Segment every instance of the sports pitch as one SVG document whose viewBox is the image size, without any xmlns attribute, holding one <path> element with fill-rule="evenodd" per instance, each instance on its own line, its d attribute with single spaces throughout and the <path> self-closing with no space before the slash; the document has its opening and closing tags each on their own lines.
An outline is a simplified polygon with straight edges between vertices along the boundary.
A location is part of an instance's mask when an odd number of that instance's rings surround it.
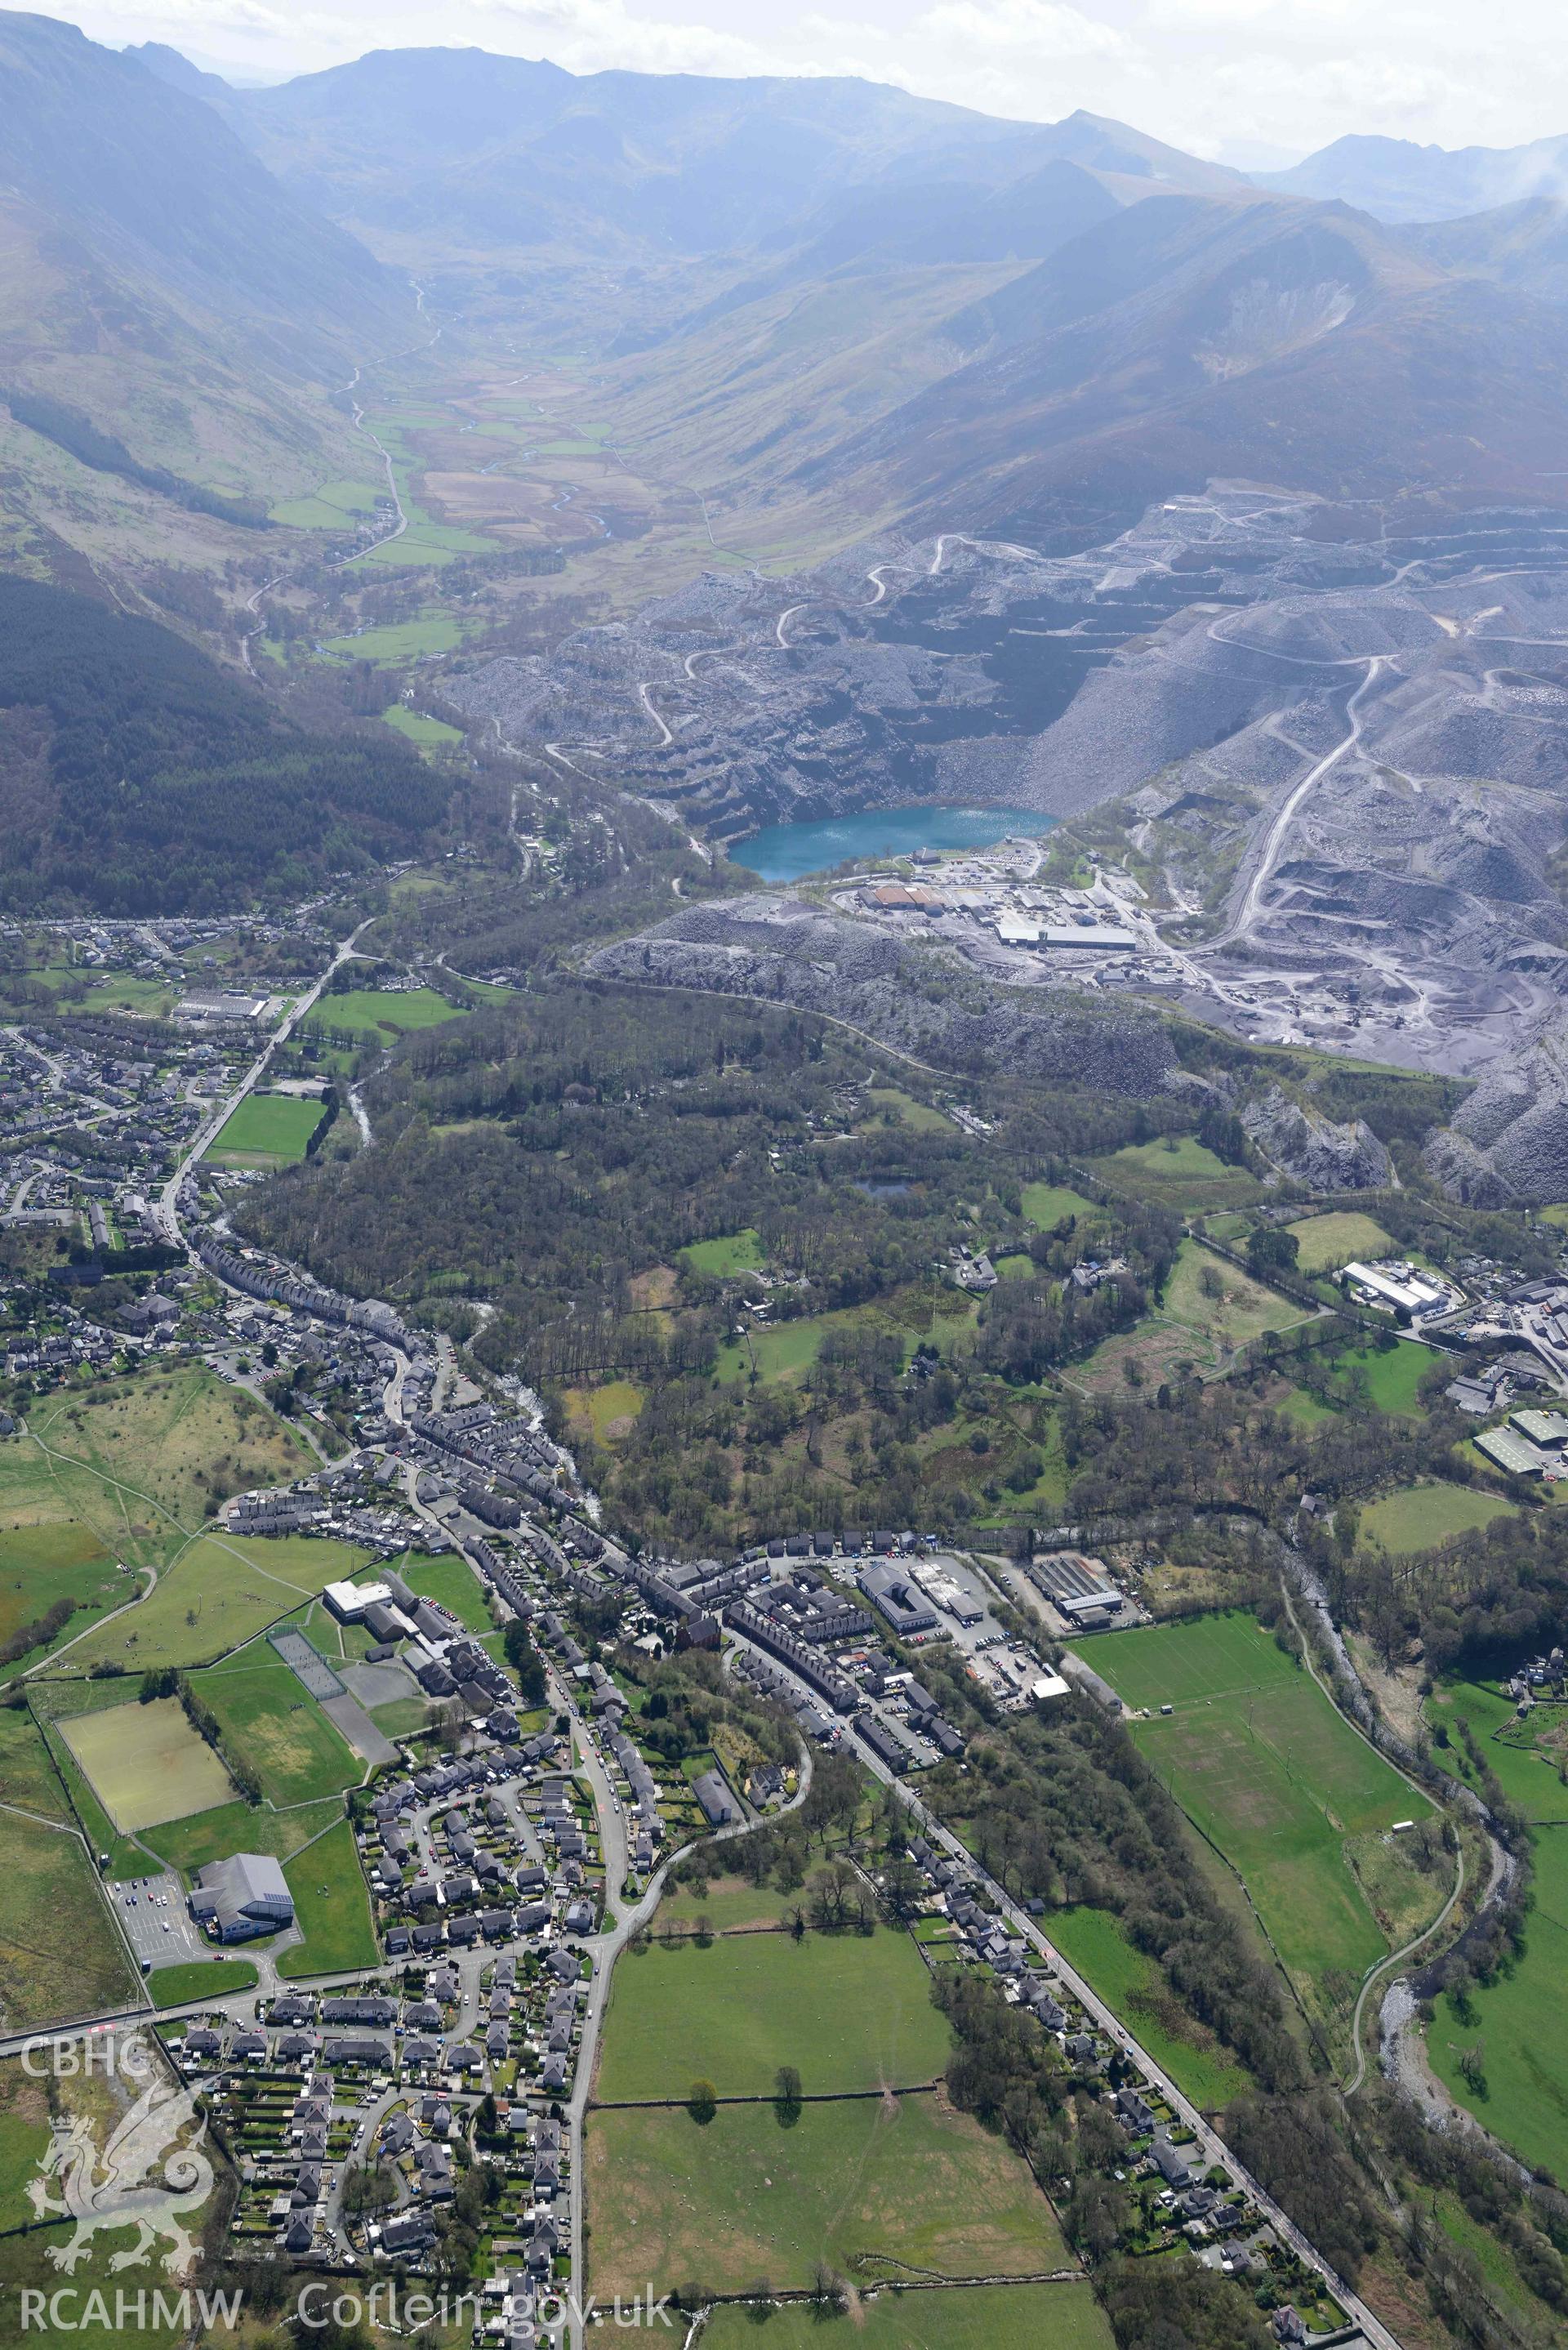
<svg viewBox="0 0 1568 2350">
<path fill-rule="evenodd" d="M 1177 1802 L 1241 1876 L 1284 1964 L 1307 2003 L 1330 2018 L 1344 2009 L 1366 1970 L 1386 1954 L 1386 1942 L 1345 1858 L 1345 1842 L 1426 1811 L 1426 1802 L 1345 1722 L 1311 1678 L 1248 1616 L 1231 1613 L 1101 1636 L 1077 1644 L 1093 1665 L 1134 1708 L 1173 1707 L 1133 1726 L 1139 1749 Z"/>
<path fill-rule="evenodd" d="M 234 1789 L 222 1762 L 191 1726 L 178 1699 L 161 1699 L 146 1705 L 134 1702 L 59 1721 L 59 1730 L 117 1828 L 125 1834 L 203 1811 L 231 1800 Z"/>
<path fill-rule="evenodd" d="M 281 1096 L 253 1094 L 238 1106 L 215 1138 L 210 1154 L 215 1164 L 227 1167 L 272 1169 L 300 1162 L 324 1113 L 320 1101 Z"/>
<path fill-rule="evenodd" d="M 358 1783 L 364 1768 L 291 1669 L 264 1643 L 254 1643 L 244 1652 L 253 1668 L 204 1672 L 194 1677 L 192 1685 L 218 1719 L 224 1744 L 238 1765 L 252 1770 L 266 1801 L 282 1807 L 322 1799 Z"/>
<path fill-rule="evenodd" d="M 924 1965 L 906 1934 L 881 1929 L 870 1937 L 770 1934 L 717 1939 L 706 1951 L 691 1943 L 625 1956 L 616 1970 L 595 2094 L 601 2102 L 684 2096 L 694 2079 L 710 2079 L 721 2095 L 772 2096 L 778 2066 L 796 2065 L 807 2095 L 925 2085 L 944 2072 L 950 2043 L 947 2024 L 932 2004 Z"/>
</svg>

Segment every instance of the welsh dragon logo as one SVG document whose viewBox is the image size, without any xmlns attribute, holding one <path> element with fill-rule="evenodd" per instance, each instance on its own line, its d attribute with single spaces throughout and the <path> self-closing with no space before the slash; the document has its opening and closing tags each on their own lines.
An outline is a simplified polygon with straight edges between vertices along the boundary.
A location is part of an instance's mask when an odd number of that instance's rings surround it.
<svg viewBox="0 0 1568 2350">
<path fill-rule="evenodd" d="M 113 2272 L 149 2262 L 156 2241 L 171 2242 L 161 2265 L 172 2275 L 190 2266 L 195 2248 L 183 2219 L 200 2209 L 213 2189 L 213 2167 L 201 2147 L 207 2127 L 204 2118 L 189 2143 L 179 2143 L 196 2119 L 193 2096 L 182 2087 L 157 2079 L 116 2125 L 101 2157 L 90 2120 L 79 2115 L 60 2115 L 53 2123 L 49 2145 L 38 2160 L 43 2178 L 29 2181 L 28 2195 L 38 2219 L 65 2218 L 76 2223 L 69 2241 L 47 2246 L 47 2257 L 56 2268 L 71 2273 L 85 2257 L 98 2230 L 136 2228 L 137 2242 L 113 2254 L 109 2264 Z M 57 2199 L 47 2190 L 51 2178 L 61 2182 Z"/>
</svg>

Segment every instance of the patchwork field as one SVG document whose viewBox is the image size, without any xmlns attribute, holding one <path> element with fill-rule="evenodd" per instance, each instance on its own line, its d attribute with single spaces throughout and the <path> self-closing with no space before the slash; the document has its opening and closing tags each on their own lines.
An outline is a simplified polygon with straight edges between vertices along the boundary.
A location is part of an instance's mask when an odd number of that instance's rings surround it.
<svg viewBox="0 0 1568 2350">
<path fill-rule="evenodd" d="M 779 2288 L 808 2286 L 822 2261 L 858 2281 L 893 2272 L 895 2262 L 946 2276 L 1028 2274 L 1064 2266 L 1069 2259 L 1053 2211 L 1023 2162 L 1002 2142 L 930 2093 L 807 2104 L 786 2127 L 771 2102 L 721 2107 L 712 2123 L 701 2127 L 682 2107 L 594 2113 L 587 2141 L 587 2216 L 593 2237 L 589 2284 L 600 2297 L 639 2292 L 650 2279 L 660 2291 L 695 2279 L 713 2293 L 743 2290 L 763 2276 Z"/>
<path fill-rule="evenodd" d="M 1426 1701 L 1425 1715 L 1435 1732 L 1447 1732 L 1449 1742 L 1438 1753 L 1445 1768 L 1475 1784 L 1477 1777 L 1461 1742 L 1459 1724 L 1467 1723 L 1490 1769 L 1530 1823 L 1568 1823 L 1568 1788 L 1561 1775 L 1568 1766 L 1568 1722 L 1562 1708 L 1535 1709 L 1523 1723 L 1519 1721 L 1514 1702 L 1496 1688 L 1474 1682 L 1447 1681 Z"/>
<path fill-rule="evenodd" d="M 228 1801 L 234 1791 L 220 1759 L 191 1726 L 179 1700 L 171 1697 L 144 1704 L 135 1701 L 62 1721 L 61 1732 L 113 1823 L 123 1833 L 201 1813 Z"/>
<path fill-rule="evenodd" d="M 827 2314 L 817 2304 L 787 2304 L 760 2316 L 753 2308 L 732 2305 L 717 2308 L 702 2331 L 703 2350 L 742 2350 L 742 2345 L 760 2345 L 760 2350 L 1109 2350 L 1113 2338 L 1108 2322 L 1085 2281 L 1074 2282 L 909 2292 L 887 2291 L 857 2303 L 853 2313 Z"/>
<path fill-rule="evenodd" d="M 1238 1350 L 1268 1332 L 1288 1329 L 1308 1318 L 1303 1308 L 1271 1291 L 1194 1240 L 1183 1240 L 1158 1309 L 1132 1330 L 1109 1337 L 1093 1354 L 1075 1381 L 1101 1393 L 1122 1386 L 1128 1363 L 1136 1363 L 1146 1382 L 1155 1383 L 1184 1365 L 1212 1375 L 1227 1368 Z"/>
<path fill-rule="evenodd" d="M 1410 1555 L 1445 1544 L 1462 1534 L 1483 1527 L 1500 1517 L 1517 1515 L 1517 1504 L 1499 1494 L 1438 1481 L 1419 1485 L 1384 1496 L 1363 1509 L 1360 1528 L 1363 1539 L 1395 1556 Z"/>
<path fill-rule="evenodd" d="M 276 525 L 292 528 L 340 530 L 374 514 L 379 498 L 386 497 L 386 484 L 337 479 L 325 484 L 306 496 L 287 501 L 271 509 L 269 519 Z"/>
<path fill-rule="evenodd" d="M 323 1105 L 318 1101 L 281 1095 L 252 1094 L 237 1107 L 216 1136 L 207 1156 L 219 1167 L 275 1169 L 297 1163 L 305 1158 L 307 1147 L 322 1119 Z"/>
<path fill-rule="evenodd" d="M 1352 1261 L 1376 1261 L 1386 1256 L 1394 1245 L 1388 1234 L 1371 1217 L 1357 1211 L 1334 1211 L 1290 1224 L 1287 1229 L 1298 1243 L 1298 1270 L 1307 1275 L 1337 1269 Z"/>
<path fill-rule="evenodd" d="M 796 2065 L 807 2095 L 929 2084 L 942 2073 L 950 2046 L 948 2026 L 931 2003 L 924 1966 L 906 1935 L 882 1929 L 871 1936 L 774 1935 L 720 1938 L 705 1951 L 691 1944 L 630 1954 L 617 1967 L 594 2093 L 601 2102 L 684 2096 L 694 2079 L 708 2078 L 721 2095 L 770 2096 L 779 2065 Z"/>
<path fill-rule="evenodd" d="M 1430 1808 L 1345 1721 L 1312 1679 L 1251 1617 L 1232 1613 L 1100 1636 L 1075 1645 L 1133 1708 L 1173 1706 L 1133 1725 L 1139 1748 L 1179 1804 L 1237 1870 L 1303 2000 L 1327 2021 L 1344 2013 L 1366 1971 L 1388 1947 L 1345 1857 L 1345 1843 Z M 1434 1878 L 1430 1908 L 1435 1913 L 1448 1887 Z"/>
</svg>

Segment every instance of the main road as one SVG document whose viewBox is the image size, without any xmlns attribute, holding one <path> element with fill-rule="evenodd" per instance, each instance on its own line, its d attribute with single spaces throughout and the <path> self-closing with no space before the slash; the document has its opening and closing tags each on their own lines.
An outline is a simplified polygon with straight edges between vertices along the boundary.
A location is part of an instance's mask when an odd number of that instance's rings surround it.
<svg viewBox="0 0 1568 2350">
<path fill-rule="evenodd" d="M 1402 2350 L 1397 2339 L 1354 2293 L 1256 2178 L 1246 2170 L 1213 2127 L 1044 1933 L 1034 1920 L 1014 1903 L 962 1841 L 938 1820 L 913 1792 L 867 1751 L 857 1750 L 856 1758 L 899 1798 L 929 1843 L 938 1846 L 977 1877 L 1011 1929 L 1045 1960 L 1054 1975 L 1069 1988 L 1082 2007 L 1193 2132 L 1205 2166 L 1222 2165 L 1297 2256 L 1317 2272 L 1376 2350 Z M 755 1652 L 774 1672 L 786 1671 L 776 1658 Z"/>
<path fill-rule="evenodd" d="M 288 1010 L 272 1032 L 237 1087 L 206 1117 L 161 1191 L 153 1212 L 171 1246 L 183 1246 L 177 1195 L 186 1176 L 203 1156 L 224 1124 L 259 1082 L 274 1052 L 286 1041 L 298 1023 L 308 1014 L 342 964 L 355 953 L 357 941 L 375 917 L 367 917 L 337 950 L 328 966 L 306 994 L 293 1000 Z"/>
</svg>

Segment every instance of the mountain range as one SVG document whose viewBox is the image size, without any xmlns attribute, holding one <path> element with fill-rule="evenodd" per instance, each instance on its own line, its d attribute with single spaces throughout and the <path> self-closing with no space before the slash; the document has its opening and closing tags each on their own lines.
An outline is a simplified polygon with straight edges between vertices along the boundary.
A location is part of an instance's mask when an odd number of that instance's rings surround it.
<svg viewBox="0 0 1568 2350">
<path fill-rule="evenodd" d="M 131 544 L 171 495 L 205 541 L 310 484 L 349 470 L 341 389 L 358 367 L 417 343 L 416 270 L 455 348 L 470 330 L 537 335 L 568 317 L 646 449 L 738 510 L 803 503 L 854 519 L 1005 529 L 1055 544 L 1101 538 L 1155 498 L 1220 476 L 1274 481 L 1324 494 L 1560 501 L 1568 390 L 1568 211 L 1548 190 L 1568 142 L 1453 152 L 1355 137 L 1262 183 L 1084 112 L 1050 126 L 1002 120 L 860 81 L 571 73 L 472 49 L 388 50 L 273 88 L 237 89 L 162 46 L 111 53 L 53 19 L 0 15 L 0 390 L 17 392 L 0 453 L 35 530 L 70 537 L 68 496 L 83 488 Z"/>
</svg>

